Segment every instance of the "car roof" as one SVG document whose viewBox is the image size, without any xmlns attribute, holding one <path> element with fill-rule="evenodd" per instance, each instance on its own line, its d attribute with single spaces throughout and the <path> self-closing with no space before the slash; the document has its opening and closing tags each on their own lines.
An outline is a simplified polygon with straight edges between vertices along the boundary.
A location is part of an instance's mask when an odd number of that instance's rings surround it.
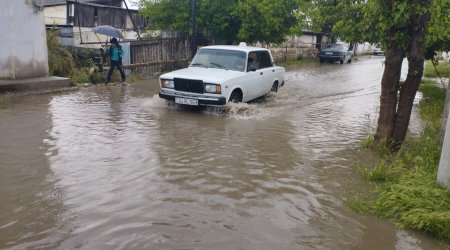
<svg viewBox="0 0 450 250">
<path fill-rule="evenodd" d="M 260 51 L 262 50 L 267 51 L 267 49 L 260 47 L 249 46 L 243 45 L 210 45 L 212 46 L 207 46 L 200 48 L 203 49 L 216 49 L 229 50 L 233 50 L 242 51 L 247 53 L 253 51 Z"/>
</svg>

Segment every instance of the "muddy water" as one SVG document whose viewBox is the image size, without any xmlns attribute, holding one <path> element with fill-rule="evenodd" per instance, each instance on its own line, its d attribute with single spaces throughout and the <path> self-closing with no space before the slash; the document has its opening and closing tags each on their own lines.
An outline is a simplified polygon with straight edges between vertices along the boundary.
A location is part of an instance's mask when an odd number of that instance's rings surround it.
<svg viewBox="0 0 450 250">
<path fill-rule="evenodd" d="M 350 64 L 307 65 L 300 68 L 289 68 L 286 86 L 278 92 L 249 104 L 238 104 L 225 108 L 187 108 L 167 103 L 157 97 L 158 84 L 153 79 L 130 86 L 95 86 L 75 92 L 14 98 L 0 107 L 0 172 L 0 249 L 256 249 L 449 249 L 425 235 L 397 229 L 387 221 L 354 213 L 345 206 L 345 198 L 370 188 L 355 172 L 355 163 L 372 161 L 371 155 L 358 149 L 358 142 L 369 134 L 375 127 L 380 88 L 379 84 L 383 67 L 380 58 L 367 58 Z"/>
</svg>

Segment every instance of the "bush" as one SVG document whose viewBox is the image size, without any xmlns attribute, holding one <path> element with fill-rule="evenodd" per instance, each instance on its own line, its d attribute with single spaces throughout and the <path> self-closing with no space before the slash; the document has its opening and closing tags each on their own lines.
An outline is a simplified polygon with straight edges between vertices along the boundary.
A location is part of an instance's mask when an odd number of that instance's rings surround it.
<svg viewBox="0 0 450 250">
<path fill-rule="evenodd" d="M 58 43 L 57 38 L 57 29 L 53 29 L 47 32 L 47 37 L 48 57 L 49 67 L 49 71 L 50 75 L 64 77 L 70 77 L 75 70 L 75 66 L 74 62 L 73 57 L 69 50 L 63 46 Z"/>
</svg>

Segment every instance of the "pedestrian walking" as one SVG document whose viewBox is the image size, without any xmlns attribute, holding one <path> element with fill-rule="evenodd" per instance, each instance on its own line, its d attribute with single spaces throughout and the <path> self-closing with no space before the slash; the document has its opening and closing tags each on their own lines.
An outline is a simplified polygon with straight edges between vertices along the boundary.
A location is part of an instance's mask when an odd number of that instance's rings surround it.
<svg viewBox="0 0 450 250">
<path fill-rule="evenodd" d="M 122 64 L 122 58 L 124 55 L 124 51 L 119 43 L 115 37 L 110 40 L 111 45 L 107 51 L 108 56 L 109 54 L 110 60 L 110 66 L 105 83 L 106 84 L 110 82 L 111 81 L 111 77 L 113 73 L 114 68 L 118 67 L 117 68 L 121 74 L 122 82 L 124 85 L 126 79 Z"/>
</svg>

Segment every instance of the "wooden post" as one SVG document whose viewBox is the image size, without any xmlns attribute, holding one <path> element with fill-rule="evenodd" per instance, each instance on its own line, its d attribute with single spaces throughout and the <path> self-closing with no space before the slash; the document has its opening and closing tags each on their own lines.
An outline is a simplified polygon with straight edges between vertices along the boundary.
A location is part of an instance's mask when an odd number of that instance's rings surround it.
<svg viewBox="0 0 450 250">
<path fill-rule="evenodd" d="M 140 34 L 139 32 L 139 28 L 137 28 L 133 18 L 130 12 L 129 11 L 128 4 L 127 6 L 126 0 L 123 0 L 123 4 L 124 3 L 128 14 L 131 20 L 133 27 L 134 31 L 136 31 L 138 39 L 141 40 Z"/>
<path fill-rule="evenodd" d="M 196 30 L 196 0 L 191 0 L 192 2 L 192 38 L 192 58 L 194 57 L 197 51 L 197 47 Z"/>
</svg>

